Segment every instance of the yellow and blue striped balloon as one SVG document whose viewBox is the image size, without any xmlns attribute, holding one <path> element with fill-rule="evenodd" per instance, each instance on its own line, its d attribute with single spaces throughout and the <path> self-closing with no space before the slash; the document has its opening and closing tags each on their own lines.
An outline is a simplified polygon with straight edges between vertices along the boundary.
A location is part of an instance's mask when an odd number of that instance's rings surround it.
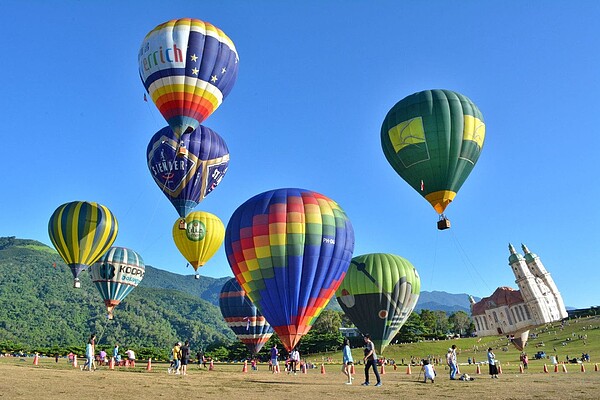
<svg viewBox="0 0 600 400">
<path fill-rule="evenodd" d="M 143 279 L 145 272 L 145 265 L 141 256 L 133 250 L 120 247 L 111 247 L 98 261 L 91 266 L 90 271 L 92 280 L 99 291 L 105 303 L 108 313 L 108 319 L 113 319 L 113 310 L 139 283 Z"/>
<path fill-rule="evenodd" d="M 74 277 L 74 287 L 80 287 L 79 276 L 80 272 L 86 269 L 100 258 L 110 247 L 116 239 L 118 230 L 118 223 L 115 217 L 107 207 L 94 202 L 74 201 L 59 206 L 50 217 L 48 228 L 49 236 L 54 246 L 65 262 L 70 267 Z"/>
</svg>

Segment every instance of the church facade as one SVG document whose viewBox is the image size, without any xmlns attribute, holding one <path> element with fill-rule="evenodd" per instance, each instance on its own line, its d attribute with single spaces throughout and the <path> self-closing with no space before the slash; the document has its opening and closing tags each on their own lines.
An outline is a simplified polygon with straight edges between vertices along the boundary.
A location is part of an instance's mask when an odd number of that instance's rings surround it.
<svg viewBox="0 0 600 400">
<path fill-rule="evenodd" d="M 515 282 L 520 290 L 515 290 L 508 287 L 498 287 L 491 296 L 483 298 L 477 303 L 470 297 L 472 315 L 478 336 L 504 335 L 517 337 L 522 336 L 523 347 L 527 339 L 529 329 L 548 323 L 562 320 L 568 316 L 561 296 L 555 283 L 538 256 L 530 251 L 526 246 L 522 245 L 524 256 L 516 252 L 515 248 L 509 243 L 509 264 L 515 276 Z"/>
</svg>

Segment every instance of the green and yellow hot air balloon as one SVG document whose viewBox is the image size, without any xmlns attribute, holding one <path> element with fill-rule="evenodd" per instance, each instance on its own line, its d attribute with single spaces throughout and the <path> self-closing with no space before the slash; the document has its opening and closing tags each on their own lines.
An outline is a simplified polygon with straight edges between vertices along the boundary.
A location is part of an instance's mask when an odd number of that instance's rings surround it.
<svg viewBox="0 0 600 400">
<path fill-rule="evenodd" d="M 481 153 L 485 137 L 485 126 L 482 114 L 474 103 L 464 95 L 448 90 L 427 90 L 410 95 L 399 102 L 388 112 L 381 129 L 381 141 L 384 154 L 394 169 L 405 181 L 425 198 L 441 216 L 438 228 L 444 229 L 450 226 L 443 214 L 445 209 L 453 200 L 475 165 Z"/>
<path fill-rule="evenodd" d="M 80 272 L 86 269 L 94 263 L 109 249 L 116 239 L 118 231 L 118 224 L 115 217 L 108 208 L 95 202 L 79 201 L 73 201 L 59 206 L 51 216 L 48 226 L 49 236 L 54 246 L 71 270 L 74 277 L 74 288 L 80 287 L 79 276 Z"/>
<path fill-rule="evenodd" d="M 189 262 L 196 272 L 195 278 L 199 280 L 198 268 L 201 267 L 213 256 L 223 243 L 225 234 L 225 228 L 221 220 L 213 214 L 202 211 L 190 212 L 185 218 L 179 218 L 175 223 L 172 230 L 173 239 L 177 247 L 181 253 Z"/>
<path fill-rule="evenodd" d="M 414 266 L 407 260 L 397 255 L 380 253 L 357 256 L 352 259 L 347 274 L 336 292 L 336 297 L 345 314 L 363 334 L 369 333 L 378 353 L 381 353 L 394 337 L 411 314 L 417 302 L 420 291 L 420 278 Z"/>
</svg>

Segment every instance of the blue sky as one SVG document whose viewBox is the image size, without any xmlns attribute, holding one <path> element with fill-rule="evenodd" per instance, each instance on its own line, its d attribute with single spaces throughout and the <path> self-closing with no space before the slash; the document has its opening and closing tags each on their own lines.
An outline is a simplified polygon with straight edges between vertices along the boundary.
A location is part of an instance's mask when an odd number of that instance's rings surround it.
<svg viewBox="0 0 600 400">
<path fill-rule="evenodd" d="M 95 201 L 110 207 L 121 225 L 115 245 L 136 249 L 149 265 L 179 273 L 193 274 L 173 243 L 170 230 L 178 215 L 153 181 L 146 165 L 145 151 L 149 139 L 167 124 L 152 103 L 143 101 L 144 88 L 138 76 L 137 53 L 145 34 L 157 25 L 173 18 L 191 17 L 208 21 L 223 29 L 235 43 L 240 57 L 238 81 L 219 109 L 203 123 L 224 137 L 231 153 L 230 169 L 218 188 L 196 208 L 216 214 L 226 223 L 235 209 L 254 194 L 281 187 L 299 187 L 323 193 L 340 203 L 352 221 L 356 236 L 355 255 L 376 252 L 394 253 L 409 259 L 421 274 L 422 289 L 487 296 L 498 286 L 516 286 L 508 264 L 508 243 L 523 243 L 540 256 L 557 283 L 567 305 L 581 307 L 599 304 L 600 215 L 594 203 L 600 195 L 598 174 L 600 110 L 599 2 L 443 1 L 140 1 L 8 1 L 3 2 L 0 30 L 3 86 L 0 100 L 4 186 L 0 200 L 0 235 L 34 239 L 50 244 L 46 229 L 49 217 L 58 205 L 73 200 Z M 454 226 L 442 232 L 436 230 L 437 214 L 387 163 L 380 146 L 380 128 L 387 111 L 399 100 L 417 91 L 439 88 L 462 92 L 478 105 L 486 121 L 486 142 L 477 166 L 446 212 Z M 211 277 L 232 276 L 223 247 L 200 272 Z"/>
</svg>

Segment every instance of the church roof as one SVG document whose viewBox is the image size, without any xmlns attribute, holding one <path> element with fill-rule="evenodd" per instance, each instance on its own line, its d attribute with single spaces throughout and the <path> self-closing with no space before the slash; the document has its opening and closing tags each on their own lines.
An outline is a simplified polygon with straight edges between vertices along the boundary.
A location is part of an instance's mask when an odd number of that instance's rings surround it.
<svg viewBox="0 0 600 400">
<path fill-rule="evenodd" d="M 502 306 L 511 306 L 525 302 L 519 290 L 516 290 L 509 287 L 498 287 L 491 296 L 483 298 L 472 306 L 472 315 L 484 315 L 486 310 L 493 309 Z"/>
</svg>

